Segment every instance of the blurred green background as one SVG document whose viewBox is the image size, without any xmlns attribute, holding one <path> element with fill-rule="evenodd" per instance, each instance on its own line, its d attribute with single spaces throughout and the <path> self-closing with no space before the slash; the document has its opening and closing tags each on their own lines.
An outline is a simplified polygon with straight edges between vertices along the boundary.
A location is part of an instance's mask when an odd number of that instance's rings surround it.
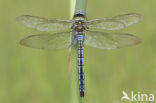
<svg viewBox="0 0 156 103">
<path fill-rule="evenodd" d="M 25 27 L 21 25 L 17 24 L 15 18 L 19 16 L 27 14 L 32 15 L 50 18 L 64 18 L 68 20 L 70 12 L 70 0 L 0 0 L 0 103 L 68 103 L 69 96 L 68 65 L 68 50 L 56 51 L 46 51 L 40 50 L 24 47 L 19 45 L 19 41 L 24 37 L 30 35 L 39 33 L 39 32 Z M 121 103 L 122 92 L 123 90 L 130 94 L 130 91 L 145 93 L 153 93 L 156 95 L 156 30 L 156 0 L 88 0 L 87 15 L 88 19 L 107 17 L 110 17 L 128 13 L 138 13 L 143 14 L 144 20 L 139 23 L 129 27 L 118 32 L 126 32 L 130 33 L 135 34 L 142 39 L 142 43 L 136 46 L 130 47 L 114 50 L 102 50 L 94 48 L 86 47 L 85 52 L 86 94 L 85 103 Z"/>
</svg>

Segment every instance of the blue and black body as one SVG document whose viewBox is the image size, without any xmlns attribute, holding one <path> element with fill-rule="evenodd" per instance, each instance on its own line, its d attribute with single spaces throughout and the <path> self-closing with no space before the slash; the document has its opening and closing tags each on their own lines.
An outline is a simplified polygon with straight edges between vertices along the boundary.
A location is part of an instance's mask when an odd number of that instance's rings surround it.
<svg viewBox="0 0 156 103">
<path fill-rule="evenodd" d="M 17 18 L 17 20 L 19 23 L 31 28 L 44 32 L 55 32 L 53 33 L 47 33 L 43 34 L 33 35 L 26 37 L 20 41 L 20 44 L 24 46 L 33 48 L 49 50 L 58 50 L 67 48 L 71 48 L 73 46 L 78 46 L 78 64 L 79 80 L 80 96 L 84 98 L 84 92 L 85 84 L 84 77 L 85 79 L 84 72 L 84 66 L 83 47 L 83 43 L 91 47 L 107 50 L 120 48 L 128 46 L 135 45 L 141 42 L 139 38 L 134 35 L 127 33 L 110 33 L 99 31 L 100 30 L 119 30 L 126 27 L 136 23 L 142 20 L 144 18 L 139 14 L 133 13 L 122 15 L 117 16 L 109 18 L 105 18 L 89 20 L 86 20 L 86 13 L 85 15 L 87 0 L 76 0 L 76 5 L 73 20 L 55 19 L 47 19 L 40 17 L 28 15 L 24 15 Z M 64 32 L 58 32 L 60 31 L 66 31 Z M 72 28 L 72 32 L 71 34 L 71 30 Z M 54 33 L 57 32 L 59 33 Z"/>
<path fill-rule="evenodd" d="M 78 47 L 78 65 L 79 77 L 79 81 L 80 95 L 82 97 L 84 97 L 84 63 L 83 50 L 83 46 L 84 36 L 82 35 L 77 35 Z"/>
<path fill-rule="evenodd" d="M 73 18 L 75 22 L 72 27 L 74 34 L 74 38 L 76 39 L 78 46 L 78 68 L 79 78 L 79 82 L 80 96 L 83 97 L 84 97 L 84 90 L 85 84 L 84 77 L 85 79 L 84 72 L 84 62 L 83 49 L 83 45 L 85 37 L 85 30 L 87 29 L 87 25 L 86 27 L 84 20 L 87 18 L 85 18 L 85 14 L 83 13 L 77 12 L 79 13 L 75 13 Z"/>
</svg>

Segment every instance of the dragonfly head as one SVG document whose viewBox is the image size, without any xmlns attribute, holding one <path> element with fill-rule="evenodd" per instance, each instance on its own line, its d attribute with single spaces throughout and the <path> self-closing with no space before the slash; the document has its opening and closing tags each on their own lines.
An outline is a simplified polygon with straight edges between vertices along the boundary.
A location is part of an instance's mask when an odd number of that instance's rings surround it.
<svg viewBox="0 0 156 103">
<path fill-rule="evenodd" d="M 78 11 L 74 13 L 74 15 L 73 19 L 74 19 L 78 17 L 79 18 L 86 18 L 86 16 L 84 15 L 87 15 L 80 10 L 78 10 Z"/>
<path fill-rule="evenodd" d="M 85 18 L 85 17 L 84 13 L 74 13 L 74 17 L 81 17 Z"/>
</svg>

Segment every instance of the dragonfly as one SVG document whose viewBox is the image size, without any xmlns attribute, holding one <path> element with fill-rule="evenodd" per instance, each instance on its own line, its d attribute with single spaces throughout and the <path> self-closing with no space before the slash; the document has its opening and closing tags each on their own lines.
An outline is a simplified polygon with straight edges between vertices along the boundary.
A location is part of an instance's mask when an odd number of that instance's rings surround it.
<svg viewBox="0 0 156 103">
<path fill-rule="evenodd" d="M 116 32 L 110 33 L 102 31 L 100 30 L 117 30 L 122 29 L 138 22 L 142 20 L 142 16 L 140 14 L 132 13 L 117 16 L 109 18 L 103 18 L 99 19 L 87 20 L 85 14 L 81 12 L 75 12 L 72 20 L 58 19 L 48 19 L 36 16 L 26 15 L 21 16 L 17 17 L 17 22 L 31 28 L 38 30 L 39 31 L 46 32 L 48 33 L 44 33 L 35 35 L 28 36 L 21 40 L 20 43 L 21 45 L 29 47 L 34 48 L 49 50 L 58 50 L 67 48 L 71 48 L 76 45 L 78 46 L 78 61 L 79 83 L 80 97 L 84 97 L 84 90 L 85 86 L 84 75 L 84 65 L 83 48 L 84 44 L 91 47 L 107 50 L 114 49 L 135 45 L 141 42 L 140 38 L 134 35 L 127 33 L 120 33 Z"/>
</svg>

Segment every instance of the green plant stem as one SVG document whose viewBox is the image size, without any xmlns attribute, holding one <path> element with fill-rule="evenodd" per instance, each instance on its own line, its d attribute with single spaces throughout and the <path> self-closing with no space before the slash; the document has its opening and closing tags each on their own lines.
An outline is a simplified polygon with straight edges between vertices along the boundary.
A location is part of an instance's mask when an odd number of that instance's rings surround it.
<svg viewBox="0 0 156 103">
<path fill-rule="evenodd" d="M 81 96 L 80 98 L 79 86 L 78 71 L 78 44 L 75 45 L 71 48 L 69 50 L 70 57 L 69 58 L 69 69 L 70 73 L 69 71 L 70 86 L 70 90 L 69 103 L 81 103 L 82 101 Z M 74 9 L 75 7 L 75 12 L 77 12 L 77 10 L 81 10 L 82 13 L 85 13 L 86 11 L 87 0 L 71 0 L 70 9 L 70 18 L 72 18 L 74 13 Z"/>
<path fill-rule="evenodd" d="M 76 0 L 75 11 L 76 12 L 79 10 L 81 10 L 82 13 L 86 13 L 87 1 L 88 0 Z"/>
<path fill-rule="evenodd" d="M 76 45 L 72 47 L 70 53 L 71 51 L 71 64 L 70 68 L 71 66 L 70 73 L 70 100 L 69 98 L 70 102 L 71 103 L 81 103 L 81 100 L 79 90 L 78 75 L 78 58 L 77 60 L 78 53 L 77 52 L 78 46 Z"/>
</svg>

